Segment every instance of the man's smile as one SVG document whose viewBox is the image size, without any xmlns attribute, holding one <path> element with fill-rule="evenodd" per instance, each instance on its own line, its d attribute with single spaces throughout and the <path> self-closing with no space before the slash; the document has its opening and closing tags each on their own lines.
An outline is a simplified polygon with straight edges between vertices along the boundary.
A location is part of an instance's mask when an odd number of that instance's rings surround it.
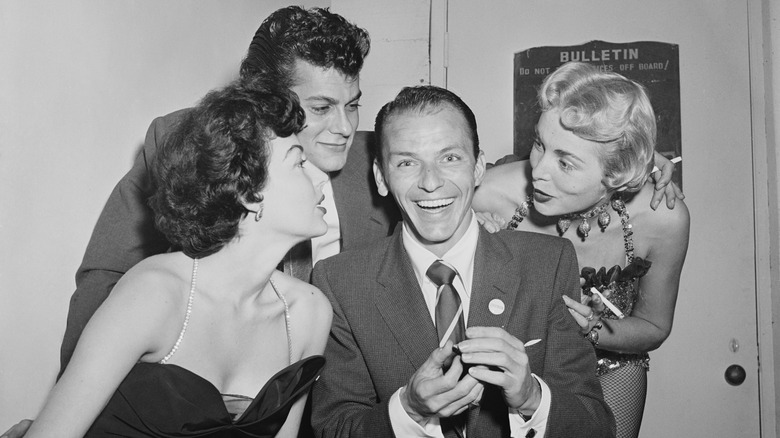
<svg viewBox="0 0 780 438">
<path fill-rule="evenodd" d="M 434 212 L 440 211 L 442 209 L 447 207 L 453 203 L 456 199 L 451 197 L 452 198 L 446 198 L 431 200 L 424 200 L 416 201 L 415 204 L 420 208 L 427 211 Z"/>
</svg>

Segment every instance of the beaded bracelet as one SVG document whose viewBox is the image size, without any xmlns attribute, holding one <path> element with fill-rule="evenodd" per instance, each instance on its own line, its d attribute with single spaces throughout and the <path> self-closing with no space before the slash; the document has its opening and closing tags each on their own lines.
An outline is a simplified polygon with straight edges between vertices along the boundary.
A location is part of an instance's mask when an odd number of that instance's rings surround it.
<svg viewBox="0 0 780 438">
<path fill-rule="evenodd" d="M 593 327 L 584 337 L 594 346 L 597 346 L 599 343 L 599 334 L 597 330 L 600 330 L 603 326 L 602 321 L 598 321 Z"/>
</svg>

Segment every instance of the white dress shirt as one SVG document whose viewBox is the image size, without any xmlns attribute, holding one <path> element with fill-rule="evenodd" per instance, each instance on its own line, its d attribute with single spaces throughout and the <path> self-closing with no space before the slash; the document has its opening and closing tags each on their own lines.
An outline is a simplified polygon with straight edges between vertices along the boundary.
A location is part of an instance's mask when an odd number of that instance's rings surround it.
<svg viewBox="0 0 780 438">
<path fill-rule="evenodd" d="M 464 322 L 468 327 L 468 320 L 475 253 L 479 234 L 479 226 L 472 210 L 469 226 L 465 234 L 441 259 L 456 269 L 458 274 L 453 281 L 453 286 L 459 295 L 463 309 Z M 411 260 L 413 268 L 432 319 L 435 323 L 435 314 L 437 287 L 425 274 L 429 266 L 439 258 L 421 245 L 407 228 L 407 224 L 403 222 L 402 233 L 403 245 Z M 389 414 L 392 426 L 396 436 L 444 438 L 438 417 L 431 418 L 423 427 L 410 418 L 402 406 L 399 396 L 404 387 L 394 393 L 389 402 Z M 540 405 L 528 422 L 517 412 L 508 412 L 511 433 L 513 437 L 524 437 L 531 428 L 535 429 L 539 438 L 544 436 L 551 403 L 550 389 L 538 376 L 531 374 L 541 385 L 542 395 Z"/>
</svg>

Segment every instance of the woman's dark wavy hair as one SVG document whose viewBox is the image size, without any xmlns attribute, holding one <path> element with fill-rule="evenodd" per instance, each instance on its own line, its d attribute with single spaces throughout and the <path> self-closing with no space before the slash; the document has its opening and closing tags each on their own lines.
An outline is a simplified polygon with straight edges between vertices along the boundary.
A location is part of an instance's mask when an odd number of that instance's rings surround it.
<svg viewBox="0 0 780 438">
<path fill-rule="evenodd" d="M 370 39 L 367 31 L 350 23 L 340 15 L 332 13 L 326 8 L 317 8 L 305 9 L 298 6 L 290 6 L 276 11 L 264 20 L 256 32 L 240 69 L 241 79 L 249 83 L 256 82 L 275 88 L 292 88 L 295 84 L 295 62 L 299 59 L 322 68 L 334 68 L 348 78 L 357 78 L 362 68 L 364 60 L 370 49 Z"/>
<path fill-rule="evenodd" d="M 188 112 L 159 148 L 152 169 L 152 175 L 155 191 L 149 202 L 155 213 L 155 226 L 164 234 L 175 249 L 181 249 L 187 256 L 199 258 L 216 252 L 238 235 L 238 224 L 247 212 L 242 202 L 261 202 L 261 192 L 267 180 L 267 169 L 270 153 L 268 141 L 277 137 L 287 137 L 300 131 L 306 119 L 294 93 L 287 91 L 268 92 L 233 84 L 222 89 L 209 92 L 197 106 Z"/>
</svg>

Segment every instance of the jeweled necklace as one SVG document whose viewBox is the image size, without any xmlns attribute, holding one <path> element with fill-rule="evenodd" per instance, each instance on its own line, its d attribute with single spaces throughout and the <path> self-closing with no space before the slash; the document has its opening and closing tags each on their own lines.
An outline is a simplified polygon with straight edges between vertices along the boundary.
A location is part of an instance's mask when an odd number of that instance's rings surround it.
<svg viewBox="0 0 780 438">
<path fill-rule="evenodd" d="M 572 220 L 578 219 L 582 220 L 577 228 L 580 234 L 583 238 L 587 238 L 591 228 L 589 220 L 595 216 L 598 216 L 598 223 L 603 232 L 611 222 L 611 217 L 607 207 L 611 202 L 616 211 L 618 210 L 615 206 L 616 201 L 623 202 L 616 192 L 610 199 L 585 212 L 562 215 L 558 220 L 557 227 L 560 236 L 563 236 L 570 227 Z M 533 206 L 533 200 L 532 196 L 528 196 L 515 211 L 506 229 L 514 230 L 528 215 L 530 210 Z"/>
</svg>

